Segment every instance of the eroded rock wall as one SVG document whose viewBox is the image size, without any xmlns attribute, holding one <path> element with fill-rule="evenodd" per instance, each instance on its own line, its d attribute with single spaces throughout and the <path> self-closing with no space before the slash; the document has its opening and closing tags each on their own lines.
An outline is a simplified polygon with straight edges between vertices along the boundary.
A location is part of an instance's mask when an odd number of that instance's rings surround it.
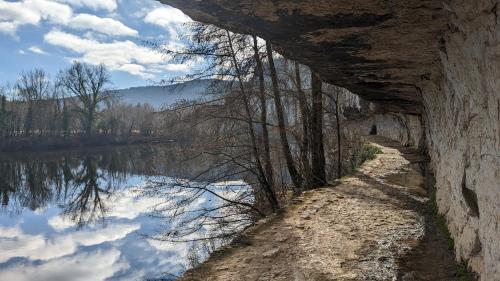
<svg viewBox="0 0 500 281">
<path fill-rule="evenodd" d="M 377 135 L 383 136 L 397 141 L 406 146 L 418 147 L 423 144 L 423 130 L 419 116 L 393 113 L 389 113 L 385 114 L 379 114 L 372 117 L 373 122 L 377 127 Z"/>
<path fill-rule="evenodd" d="M 481 280 L 500 280 L 500 16 L 500 2 L 483 0 L 461 1 L 456 0 L 446 6 L 450 21 L 449 29 L 443 36 L 444 45 L 440 52 L 443 69 L 443 78 L 423 85 L 423 92 L 428 146 L 436 178 L 438 210 L 445 216 L 454 239 L 457 258 L 468 262 L 471 268 L 481 275 Z"/>
<path fill-rule="evenodd" d="M 397 141 L 405 146 L 419 148 L 425 145 L 424 132 L 420 116 L 397 113 L 386 113 L 384 114 L 372 114 L 360 120 L 346 120 L 344 126 L 344 134 L 349 135 L 364 136 L 374 134 L 388 138 Z"/>
</svg>

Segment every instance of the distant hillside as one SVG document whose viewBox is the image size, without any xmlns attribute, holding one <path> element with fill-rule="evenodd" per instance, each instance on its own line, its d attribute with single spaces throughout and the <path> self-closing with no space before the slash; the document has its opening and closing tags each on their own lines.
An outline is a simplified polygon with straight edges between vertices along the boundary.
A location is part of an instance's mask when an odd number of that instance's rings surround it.
<svg viewBox="0 0 500 281">
<path fill-rule="evenodd" d="M 200 80 L 196 81 L 192 81 L 173 85 L 163 86 L 154 86 L 136 87 L 125 89 L 117 90 L 116 95 L 125 103 L 134 105 L 140 103 L 142 104 L 147 103 L 156 108 L 159 109 L 165 106 L 168 106 L 183 100 L 197 100 L 210 98 L 213 86 L 221 87 L 224 83 L 223 81 L 215 80 Z"/>
<path fill-rule="evenodd" d="M 116 94 L 124 103 L 134 105 L 147 103 L 157 109 L 174 104 L 175 103 L 184 100 L 192 101 L 202 99 L 209 99 L 215 88 L 224 88 L 224 86 L 228 86 L 228 82 L 221 80 L 208 79 L 206 80 L 199 80 L 165 86 L 153 86 L 135 87 L 126 89 L 122 89 L 114 91 Z M 284 81 L 289 77 L 285 74 L 285 70 L 291 73 L 295 72 L 293 66 L 290 62 L 286 62 L 282 59 L 276 59 L 275 63 L 278 74 Z M 309 87 L 310 73 L 307 68 L 303 67 L 301 69 L 304 87 Z M 266 78 L 266 83 L 270 87 L 271 80 Z M 266 63 L 264 72 L 269 71 Z"/>
</svg>

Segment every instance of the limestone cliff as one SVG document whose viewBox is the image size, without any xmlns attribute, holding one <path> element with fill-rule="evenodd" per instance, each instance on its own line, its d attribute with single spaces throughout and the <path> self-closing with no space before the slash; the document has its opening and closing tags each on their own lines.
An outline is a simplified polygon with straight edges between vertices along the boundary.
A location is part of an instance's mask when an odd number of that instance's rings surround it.
<svg viewBox="0 0 500 281">
<path fill-rule="evenodd" d="M 371 100 L 385 103 L 387 109 L 416 113 L 421 111 L 422 99 L 417 83 L 424 79 L 430 79 L 433 74 L 439 73 L 436 67 L 439 61 L 438 50 L 440 41 L 436 39 L 446 24 L 441 2 L 429 0 L 409 0 L 405 1 L 381 0 L 334 1 L 328 0 L 281 0 L 277 1 L 263 0 L 205 0 L 201 1 L 171 0 L 162 0 L 162 2 L 179 8 L 196 20 L 216 24 L 241 33 L 252 33 L 271 40 L 280 51 L 321 73 L 326 81 L 331 81 Z"/>
<path fill-rule="evenodd" d="M 500 280 L 500 59 L 500 0 L 453 0 L 443 1 L 421 0 L 204 0 L 160 0 L 165 3 L 181 9 L 195 20 L 211 23 L 239 32 L 256 34 L 273 42 L 279 51 L 309 66 L 321 74 L 323 79 L 346 88 L 368 100 L 378 103 L 384 111 L 420 115 L 424 128 L 427 146 L 437 181 L 437 199 L 440 212 L 445 215 L 455 242 L 457 258 L 468 261 L 469 266 L 480 275 L 482 280 Z"/>
</svg>

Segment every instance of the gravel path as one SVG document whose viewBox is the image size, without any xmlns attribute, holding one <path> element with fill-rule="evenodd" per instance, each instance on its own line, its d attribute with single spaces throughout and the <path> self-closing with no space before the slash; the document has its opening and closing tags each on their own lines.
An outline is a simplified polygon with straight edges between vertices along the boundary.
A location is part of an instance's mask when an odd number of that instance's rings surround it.
<svg viewBox="0 0 500 281">
<path fill-rule="evenodd" d="M 423 159 L 410 149 L 401 147 L 396 143 L 385 139 L 372 137 L 368 140 L 384 151 L 376 159 L 366 162 L 358 172 L 343 179 L 339 185 L 305 192 L 280 214 L 261 222 L 248 230 L 231 245 L 213 254 L 209 260 L 198 267 L 187 272 L 181 280 L 225 281 L 276 280 L 296 281 L 317 280 L 457 280 L 453 256 L 447 248 L 445 240 L 437 231 L 430 212 L 423 179 L 414 169 Z"/>
</svg>

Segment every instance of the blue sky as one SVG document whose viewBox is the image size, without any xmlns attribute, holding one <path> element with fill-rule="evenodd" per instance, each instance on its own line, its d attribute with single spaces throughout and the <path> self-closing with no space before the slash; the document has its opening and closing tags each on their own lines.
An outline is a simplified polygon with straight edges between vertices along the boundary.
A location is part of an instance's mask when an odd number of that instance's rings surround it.
<svg viewBox="0 0 500 281">
<path fill-rule="evenodd" d="M 0 0 L 0 85 L 15 81 L 20 72 L 38 68 L 45 69 L 53 78 L 60 69 L 68 67 L 74 59 L 92 64 L 104 63 L 111 71 L 114 89 L 135 86 L 147 85 L 162 78 L 185 74 L 193 65 L 181 65 L 170 63 L 167 58 L 146 48 L 143 43 L 146 40 L 153 40 L 168 44 L 170 48 L 180 48 L 182 44 L 179 38 L 185 31 L 184 23 L 189 22 L 189 18 L 178 10 L 152 0 L 32 0 L 12 1 Z"/>
</svg>

